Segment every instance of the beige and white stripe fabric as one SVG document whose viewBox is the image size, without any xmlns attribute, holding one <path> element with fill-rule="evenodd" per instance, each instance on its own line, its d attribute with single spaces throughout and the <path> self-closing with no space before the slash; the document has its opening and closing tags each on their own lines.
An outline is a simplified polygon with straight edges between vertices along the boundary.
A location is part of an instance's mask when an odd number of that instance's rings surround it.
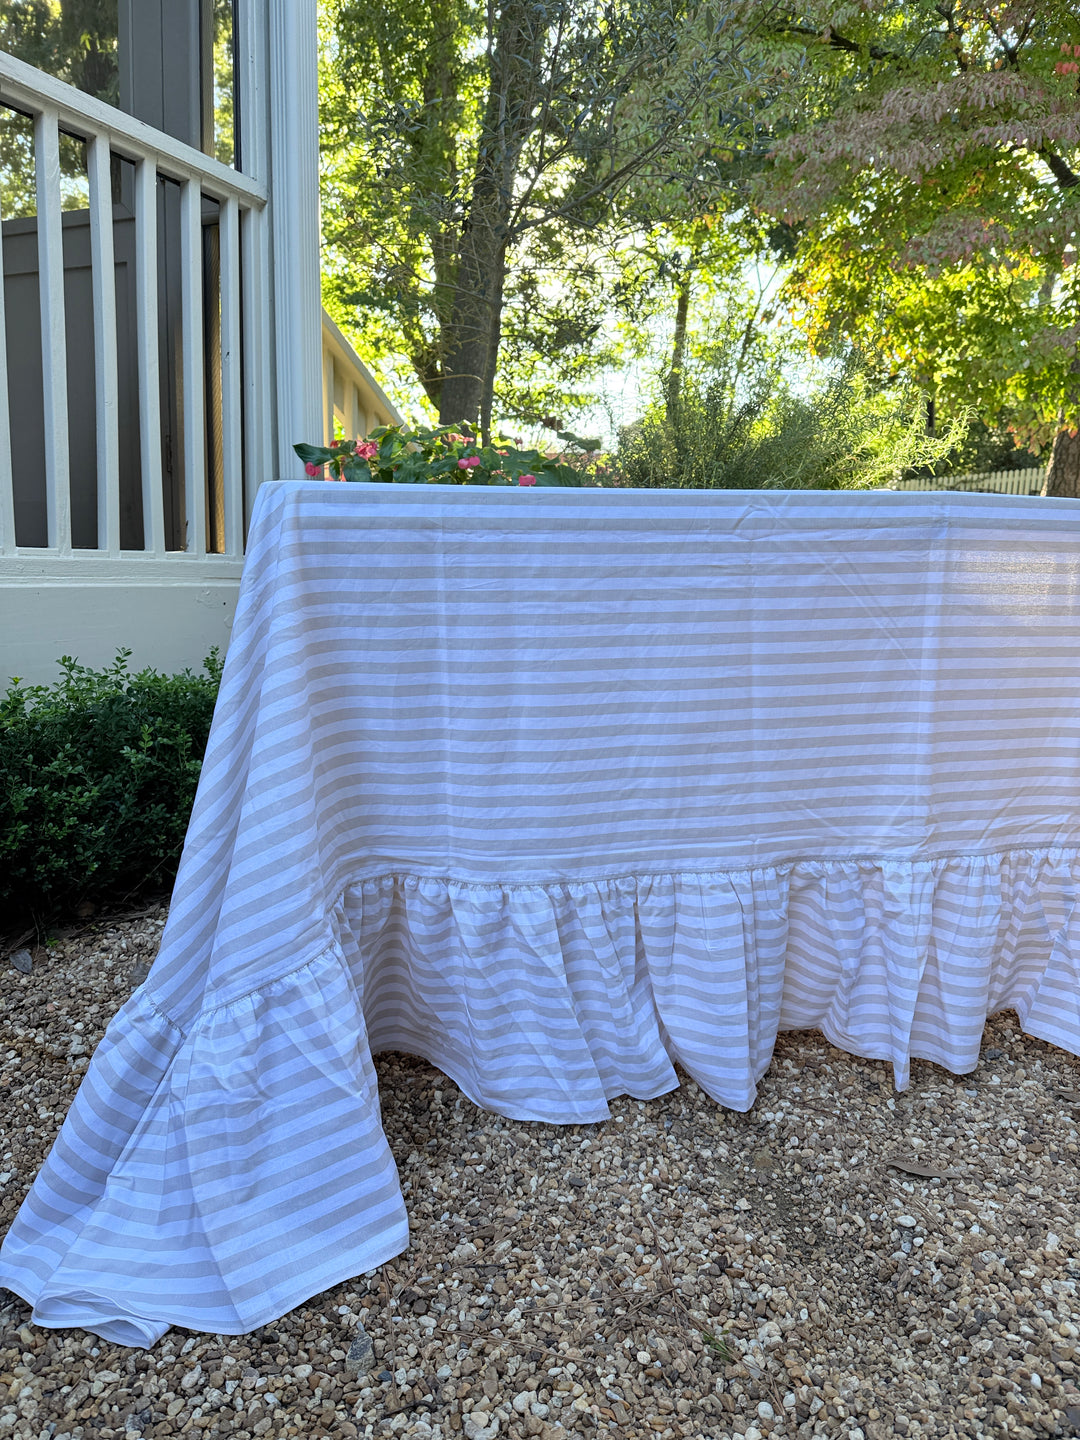
<svg viewBox="0 0 1080 1440">
<path fill-rule="evenodd" d="M 38 1323 L 80 1326 L 122 1343 L 149 1345 L 169 1326 L 242 1333 L 405 1248 L 408 1228 L 397 1175 L 381 1129 L 371 1053 L 394 1047 L 428 1057 L 482 1107 L 522 1120 L 601 1122 L 614 1094 L 654 1097 L 677 1085 L 676 1063 L 722 1105 L 749 1108 L 779 1029 L 816 1027 L 843 1049 L 891 1064 L 902 1088 L 913 1056 L 962 1072 L 975 1065 L 986 1015 L 1013 1007 L 1027 1032 L 1080 1054 L 1080 508 L 1069 501 L 955 494 L 571 491 L 313 484 L 268 484 L 260 493 L 225 677 L 162 950 L 149 977 L 108 1028 L 65 1125 L 0 1252 L 0 1281 L 32 1302 Z"/>
</svg>

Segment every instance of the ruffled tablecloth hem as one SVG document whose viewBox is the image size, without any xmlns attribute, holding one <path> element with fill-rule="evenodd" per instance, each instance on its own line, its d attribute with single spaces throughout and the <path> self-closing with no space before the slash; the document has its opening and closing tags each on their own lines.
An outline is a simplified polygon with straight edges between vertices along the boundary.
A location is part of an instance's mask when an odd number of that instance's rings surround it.
<svg viewBox="0 0 1080 1440">
<path fill-rule="evenodd" d="M 206 1317 L 198 1307 L 170 1307 L 163 1302 L 152 1319 L 131 1313 L 115 1294 L 65 1291 L 54 1296 L 49 1288 L 34 1298 L 9 1278 L 0 1278 L 0 1282 L 33 1307 L 30 1322 L 46 1328 L 82 1328 L 113 1344 L 149 1349 L 174 1326 L 207 1332 Z M 310 1272 L 292 1292 L 279 1292 L 259 1310 L 253 1310 L 242 1320 L 218 1324 L 212 1334 L 246 1334 L 277 1319 L 325 1290 L 385 1264 L 408 1248 L 409 1238 L 407 1223 L 401 1222 L 384 1233 L 382 1245 L 338 1256 L 321 1272 Z"/>
<path fill-rule="evenodd" d="M 987 1017 L 1014 1008 L 1028 1032 L 1080 1053 L 1080 967 L 1073 952 L 1080 850 L 1046 848 L 931 860 L 877 859 L 798 861 L 775 867 L 508 886 L 404 874 L 370 876 L 348 888 L 335 914 L 335 929 L 354 974 L 361 977 L 370 1048 L 417 1053 L 445 1071 L 478 1106 L 511 1118 L 583 1124 L 608 1118 L 607 1100 L 619 1094 L 651 1099 L 677 1086 L 676 1063 L 720 1104 L 749 1110 L 780 1031 L 818 1030 L 847 1052 L 891 1064 L 897 1089 L 907 1088 L 912 1058 L 929 1060 L 961 1075 L 975 1068 Z"/>
<path fill-rule="evenodd" d="M 150 1344 L 173 1323 L 212 1333 L 246 1333 L 342 1278 L 371 1270 L 407 1246 L 409 1230 L 397 1172 L 383 1133 L 375 1078 L 355 988 L 339 949 L 332 946 L 313 960 L 231 1003 L 207 1010 L 185 1031 L 168 1019 L 151 977 L 108 1026 L 58 1138 L 0 1249 L 0 1283 L 27 1299 L 44 1325 L 74 1325 L 133 1344 Z"/>
<path fill-rule="evenodd" d="M 804 861 L 763 869 L 506 886 L 401 874 L 371 876 L 350 884 L 326 918 L 331 937 L 312 960 L 281 956 L 259 986 L 224 1003 L 212 982 L 194 1020 L 177 1024 L 166 955 L 108 1028 L 57 1140 L 0 1252 L 0 1282 L 29 1300 L 43 1325 L 79 1325 L 122 1343 L 150 1344 L 172 1323 L 214 1333 L 246 1333 L 344 1277 L 376 1267 L 406 1246 L 407 1224 L 397 1173 L 382 1130 L 372 1052 L 404 1049 L 444 1070 L 476 1105 L 511 1118 L 559 1123 L 601 1122 L 615 1094 L 650 1100 L 678 1085 L 677 1063 L 720 1104 L 749 1109 L 780 1030 L 818 1029 L 842 1050 L 892 1063 L 898 1087 L 908 1084 L 911 1057 L 926 1058 L 962 1075 L 975 1066 L 986 1017 L 1013 1008 L 1028 1033 L 1080 1054 L 1080 969 L 1072 952 L 1080 851 L 1043 849 L 934 860 Z M 218 956 L 206 973 L 223 982 L 228 970 Z"/>
</svg>

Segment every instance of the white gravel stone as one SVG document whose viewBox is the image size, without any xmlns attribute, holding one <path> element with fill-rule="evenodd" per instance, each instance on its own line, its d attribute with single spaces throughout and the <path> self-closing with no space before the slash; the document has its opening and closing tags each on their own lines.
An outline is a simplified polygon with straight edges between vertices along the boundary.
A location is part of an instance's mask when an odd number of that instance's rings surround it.
<svg viewBox="0 0 1080 1440">
<path fill-rule="evenodd" d="M 498 1435 L 500 1426 L 498 1417 L 490 1415 L 485 1412 L 473 1412 L 465 1417 L 463 1427 L 467 1440 L 492 1440 Z"/>
</svg>

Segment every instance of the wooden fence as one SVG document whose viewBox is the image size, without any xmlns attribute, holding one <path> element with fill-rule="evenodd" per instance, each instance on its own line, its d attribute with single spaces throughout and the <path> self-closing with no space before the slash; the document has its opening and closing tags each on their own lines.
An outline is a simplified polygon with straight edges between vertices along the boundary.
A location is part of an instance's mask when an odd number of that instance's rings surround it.
<svg viewBox="0 0 1080 1440">
<path fill-rule="evenodd" d="M 1040 466 L 1027 468 L 936 477 L 925 477 L 895 481 L 889 488 L 900 490 L 931 491 L 943 490 L 1026 495 L 1037 495 L 1041 493 L 1046 476 L 1046 467 Z"/>
</svg>

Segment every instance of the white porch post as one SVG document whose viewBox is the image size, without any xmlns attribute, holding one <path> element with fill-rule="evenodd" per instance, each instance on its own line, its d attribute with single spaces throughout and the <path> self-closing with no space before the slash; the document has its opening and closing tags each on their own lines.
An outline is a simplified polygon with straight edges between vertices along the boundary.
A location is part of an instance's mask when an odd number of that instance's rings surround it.
<svg viewBox="0 0 1080 1440">
<path fill-rule="evenodd" d="M 321 309 L 319 254 L 319 200 L 317 0 L 269 0 L 269 111 L 271 183 L 270 221 L 273 268 L 273 339 L 277 387 L 277 431 L 276 478 L 302 478 L 303 470 L 291 446 L 300 440 L 318 444 L 322 432 Z"/>
</svg>

